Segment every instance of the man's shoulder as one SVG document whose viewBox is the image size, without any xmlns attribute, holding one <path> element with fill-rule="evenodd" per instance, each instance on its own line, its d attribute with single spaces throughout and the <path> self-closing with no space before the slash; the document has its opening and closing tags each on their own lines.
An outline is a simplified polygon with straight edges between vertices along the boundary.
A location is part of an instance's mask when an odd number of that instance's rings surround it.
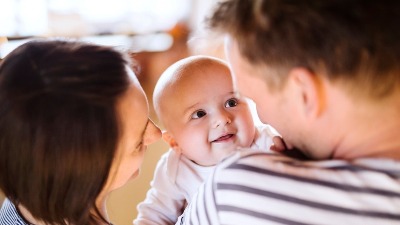
<svg viewBox="0 0 400 225">
<path fill-rule="evenodd" d="M 261 150 L 247 149 L 240 149 L 220 163 L 215 171 L 214 178 L 217 181 L 223 180 L 227 177 L 234 177 L 233 182 L 240 180 L 241 175 L 242 177 L 256 176 L 261 179 L 268 179 L 272 177 L 285 177 L 291 180 L 300 180 L 312 182 L 316 180 L 319 182 L 330 182 L 334 181 L 342 183 L 347 183 L 348 179 L 343 179 L 344 175 L 353 179 L 363 179 L 366 183 L 374 182 L 370 177 L 381 176 L 388 176 L 396 179 L 400 178 L 400 161 L 385 159 L 360 159 L 348 161 L 346 160 L 307 160 L 294 154 L 294 156 L 271 152 L 266 152 Z"/>
<path fill-rule="evenodd" d="M 370 224 L 391 224 L 395 221 L 400 221 L 400 216 L 398 212 L 398 203 L 392 199 L 400 199 L 400 162 L 387 159 L 361 159 L 348 161 L 344 160 L 301 160 L 277 154 L 243 150 L 226 159 L 217 167 L 210 185 L 212 189 L 210 197 L 215 204 L 216 212 L 216 217 L 220 219 L 220 224 L 263 224 L 277 220 L 290 224 L 301 221 L 305 223 L 322 224 L 329 220 L 334 224 L 342 224 L 350 219 L 358 224 L 365 224 L 365 216 L 371 218 Z M 385 205 L 385 209 L 382 209 L 381 205 Z M 313 215 L 306 214 L 311 211 Z"/>
<path fill-rule="evenodd" d="M 196 201 L 185 214 L 187 222 L 199 219 L 199 223 L 193 224 L 265 224 L 273 222 L 278 222 L 288 224 L 342 224 L 351 220 L 356 224 L 391 224 L 400 221 L 400 217 L 398 213 L 398 202 L 392 199 L 400 199 L 400 161 L 385 159 L 329 160 L 302 160 L 276 153 L 269 153 L 252 149 L 241 149 L 220 163 L 210 178 L 200 190 Z M 206 216 L 197 217 L 199 211 Z M 367 223 L 365 217 L 369 218 Z"/>
<path fill-rule="evenodd" d="M 299 160 L 284 155 L 277 152 L 268 152 L 262 149 L 245 148 L 241 148 L 236 151 L 231 155 L 223 160 L 218 166 L 218 170 L 230 168 L 234 165 L 241 164 L 251 165 L 256 167 L 259 166 L 263 167 L 268 165 L 265 164 L 267 163 L 290 162 L 296 162 Z"/>
<path fill-rule="evenodd" d="M 245 148 L 241 148 L 236 151 L 229 157 L 223 160 L 220 164 L 221 167 L 226 164 L 251 162 L 251 164 L 256 164 L 260 161 L 274 163 L 272 162 L 277 162 L 300 161 L 295 158 L 291 157 L 289 157 L 279 152 L 270 151 L 266 151 L 263 149 Z"/>
</svg>

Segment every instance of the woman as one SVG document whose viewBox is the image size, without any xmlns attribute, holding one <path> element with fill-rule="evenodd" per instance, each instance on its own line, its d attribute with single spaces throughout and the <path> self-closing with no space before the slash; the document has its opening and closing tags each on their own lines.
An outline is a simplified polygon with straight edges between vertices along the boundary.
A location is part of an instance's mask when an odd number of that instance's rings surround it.
<svg viewBox="0 0 400 225">
<path fill-rule="evenodd" d="M 108 194 L 138 175 L 145 151 L 147 145 L 160 138 L 160 131 L 148 117 L 148 103 L 143 91 L 130 67 L 129 58 L 112 48 L 83 43 L 55 40 L 28 42 L 10 53 L 3 61 L 0 68 L 0 187 L 7 197 L 0 211 L 0 224 L 111 224 L 108 220 L 105 204 Z"/>
</svg>

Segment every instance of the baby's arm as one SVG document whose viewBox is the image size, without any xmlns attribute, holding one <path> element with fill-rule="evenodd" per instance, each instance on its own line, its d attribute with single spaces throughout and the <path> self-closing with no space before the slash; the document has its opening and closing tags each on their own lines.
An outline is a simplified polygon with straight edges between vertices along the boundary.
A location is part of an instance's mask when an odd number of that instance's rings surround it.
<svg viewBox="0 0 400 225">
<path fill-rule="evenodd" d="M 162 225 L 175 224 L 178 218 L 182 213 L 184 209 L 186 202 L 184 197 L 176 187 L 172 181 L 174 179 L 168 176 L 167 171 L 168 151 L 161 158 L 157 165 L 155 172 L 154 177 L 151 183 L 151 187 L 146 196 L 145 200 L 138 205 L 138 215 L 134 222 L 135 225 Z"/>
</svg>

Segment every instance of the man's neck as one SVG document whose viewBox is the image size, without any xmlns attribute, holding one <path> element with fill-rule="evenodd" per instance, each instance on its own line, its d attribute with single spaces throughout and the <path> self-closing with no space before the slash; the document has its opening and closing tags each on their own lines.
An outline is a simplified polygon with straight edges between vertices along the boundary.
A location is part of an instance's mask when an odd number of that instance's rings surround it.
<svg viewBox="0 0 400 225">
<path fill-rule="evenodd" d="M 389 102 L 387 101 L 383 104 L 369 105 L 364 105 L 360 104 L 353 107 L 357 109 L 353 111 L 352 116 L 347 116 L 347 121 L 342 121 L 342 126 L 347 127 L 347 133 L 345 128 L 343 131 L 342 138 L 340 143 L 337 147 L 337 151 L 335 151 L 333 157 L 338 158 L 350 159 L 371 157 L 378 158 L 387 158 L 400 159 L 400 135 L 399 131 L 400 125 L 400 103 L 396 101 Z"/>
</svg>

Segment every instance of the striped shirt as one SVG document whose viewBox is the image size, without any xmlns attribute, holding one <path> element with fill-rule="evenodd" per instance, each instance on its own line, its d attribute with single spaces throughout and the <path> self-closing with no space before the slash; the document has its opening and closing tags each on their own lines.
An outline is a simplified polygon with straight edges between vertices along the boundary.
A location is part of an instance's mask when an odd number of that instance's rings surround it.
<svg viewBox="0 0 400 225">
<path fill-rule="evenodd" d="M 288 224 L 292 225 L 319 224 L 333 225 L 344 224 L 376 225 L 395 224 L 400 224 L 400 161 L 385 159 L 377 159 L 367 158 L 350 161 L 337 160 L 317 161 L 301 161 L 280 155 L 261 152 L 249 152 L 241 151 L 221 163 L 199 191 L 176 224 L 195 225 L 243 225 Z"/>
<path fill-rule="evenodd" d="M 19 214 L 14 205 L 14 204 L 7 199 L 5 199 L 2 206 L 0 210 L 0 225 L 29 225 L 29 223 L 26 223 L 24 220 Z"/>
</svg>

